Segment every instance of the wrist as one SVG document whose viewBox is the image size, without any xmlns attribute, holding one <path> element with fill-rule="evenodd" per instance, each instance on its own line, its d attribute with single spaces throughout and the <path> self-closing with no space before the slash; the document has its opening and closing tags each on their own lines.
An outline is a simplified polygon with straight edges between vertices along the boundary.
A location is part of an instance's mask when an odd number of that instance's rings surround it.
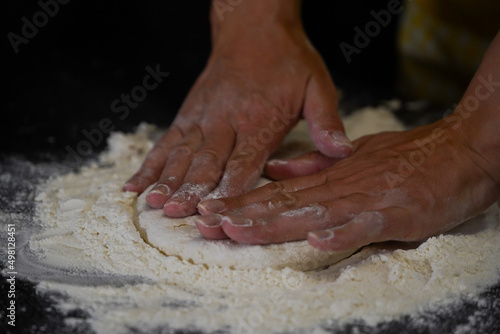
<svg viewBox="0 0 500 334">
<path fill-rule="evenodd" d="M 493 115 L 488 105 L 484 105 L 475 110 L 474 114 L 468 112 L 464 106 L 464 99 L 460 103 L 453 113 L 445 117 L 446 127 L 457 145 L 462 147 L 461 154 L 467 157 L 492 180 L 497 188 L 500 188 L 500 133 L 497 128 L 500 126 L 500 117 L 488 117 Z M 499 112 L 495 113 L 500 116 Z M 468 97 L 467 93 L 464 97 Z"/>
<path fill-rule="evenodd" d="M 253 31 L 254 34 L 279 27 L 290 29 L 302 29 L 302 24 L 300 14 L 300 0 L 212 0 L 210 12 L 210 17 L 212 41 L 215 46 L 222 39 L 240 38 L 245 36 L 245 32 Z"/>
<path fill-rule="evenodd" d="M 492 42 L 484 57 L 482 62 L 460 102 L 453 113 L 444 118 L 450 129 L 476 159 L 476 164 L 488 173 L 499 188 L 500 184 L 500 68 L 500 32 Z"/>
</svg>

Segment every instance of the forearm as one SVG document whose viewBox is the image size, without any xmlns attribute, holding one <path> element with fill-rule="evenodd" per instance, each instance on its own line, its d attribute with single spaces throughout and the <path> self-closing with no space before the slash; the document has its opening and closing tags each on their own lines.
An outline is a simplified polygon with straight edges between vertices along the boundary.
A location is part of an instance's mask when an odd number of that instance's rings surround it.
<svg viewBox="0 0 500 334">
<path fill-rule="evenodd" d="M 277 25 L 295 27 L 302 27 L 300 15 L 300 0 L 212 0 L 212 4 L 210 12 L 211 31 L 213 44 L 216 44 L 223 35 L 229 38 L 237 37 L 250 28 L 255 29 L 265 29 L 269 27 Z"/>
<path fill-rule="evenodd" d="M 463 143 L 469 147 L 474 157 L 476 163 L 492 177 L 500 187 L 500 31 L 492 42 L 482 61 L 480 66 L 473 78 L 462 99 L 453 114 L 446 118 L 449 124 L 451 129 Z"/>
</svg>

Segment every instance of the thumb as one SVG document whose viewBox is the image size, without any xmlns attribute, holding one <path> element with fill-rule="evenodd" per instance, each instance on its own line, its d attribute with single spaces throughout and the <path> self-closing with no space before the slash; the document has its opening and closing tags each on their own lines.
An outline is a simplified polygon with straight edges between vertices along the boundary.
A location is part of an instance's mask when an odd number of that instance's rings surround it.
<svg viewBox="0 0 500 334">
<path fill-rule="evenodd" d="M 341 159 L 328 157 L 317 151 L 309 152 L 295 158 L 288 160 L 274 159 L 267 161 L 265 168 L 265 174 L 270 178 L 276 180 L 281 180 L 294 177 L 310 175 L 314 174 L 334 164 Z"/>
<path fill-rule="evenodd" d="M 306 94 L 304 104 L 303 114 L 309 126 L 312 139 L 319 151 L 327 156 L 337 158 L 344 158 L 348 156 L 352 153 L 352 144 L 345 134 L 343 125 L 337 111 L 338 93 L 329 75 L 326 72 L 324 76 L 312 76 L 306 89 Z"/>
</svg>

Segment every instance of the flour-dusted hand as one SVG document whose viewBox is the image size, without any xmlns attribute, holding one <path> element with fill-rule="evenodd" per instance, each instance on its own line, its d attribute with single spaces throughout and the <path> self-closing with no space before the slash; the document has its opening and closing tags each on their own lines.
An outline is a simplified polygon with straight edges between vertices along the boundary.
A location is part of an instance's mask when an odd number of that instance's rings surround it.
<svg viewBox="0 0 500 334">
<path fill-rule="evenodd" d="M 288 162 L 268 163 L 266 173 L 277 178 L 291 177 L 265 186 L 240 196 L 218 200 L 207 200 L 199 204 L 200 212 L 205 216 L 198 219 L 197 227 L 205 237 L 215 239 L 229 238 L 244 243 L 257 244 L 278 243 L 307 238 L 314 247 L 330 251 L 339 251 L 387 240 L 413 241 L 422 239 L 450 229 L 487 208 L 500 198 L 500 88 L 500 32 L 491 45 L 462 99 L 454 112 L 436 123 L 408 131 L 382 133 L 361 138 L 355 141 L 353 155 L 339 161 L 315 152 Z"/>
<path fill-rule="evenodd" d="M 197 221 L 198 228 L 205 237 L 216 239 L 230 238 L 241 243 L 258 244 L 280 243 L 290 241 L 308 239 L 313 246 L 327 251 L 340 251 L 363 246 L 373 242 L 391 240 L 412 241 L 419 240 L 450 229 L 471 216 L 480 212 L 492 203 L 499 195 L 495 183 L 485 171 L 477 166 L 475 153 L 463 146 L 445 126 L 444 122 L 410 131 L 386 133 L 364 137 L 354 142 L 354 154 L 315 174 L 291 178 L 271 183 L 241 196 L 219 200 L 208 200 L 200 203 L 200 212 L 205 215 Z M 304 159 L 300 158 L 285 164 L 267 165 L 270 174 L 279 175 L 284 168 L 288 174 Z M 317 154 L 311 163 L 323 164 L 330 159 Z M 415 143 L 427 143 L 423 149 Z"/>
<path fill-rule="evenodd" d="M 151 151 L 138 172 L 127 181 L 124 190 L 142 192 L 151 184 L 156 183 L 147 197 L 148 203 L 155 208 L 162 208 L 167 215 L 173 217 L 187 216 L 196 213 L 198 201 L 211 193 L 215 197 L 239 195 L 251 189 L 261 173 L 266 160 L 303 114 L 311 128 L 312 138 L 323 154 L 337 158 L 348 156 L 352 148 L 350 141 L 344 136 L 342 124 L 337 114 L 337 92 L 321 58 L 311 45 L 303 30 L 300 20 L 298 1 L 246 1 L 232 11 L 225 13 L 223 22 L 214 11 L 211 16 L 212 26 L 213 50 L 206 67 L 189 93 L 172 125 Z"/>
</svg>

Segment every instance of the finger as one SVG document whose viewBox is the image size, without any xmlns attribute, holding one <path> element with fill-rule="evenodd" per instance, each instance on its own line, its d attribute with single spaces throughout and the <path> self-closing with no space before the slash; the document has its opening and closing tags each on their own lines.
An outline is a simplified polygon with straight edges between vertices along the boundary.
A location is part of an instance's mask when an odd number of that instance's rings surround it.
<svg viewBox="0 0 500 334">
<path fill-rule="evenodd" d="M 193 156 L 192 149 L 186 146 L 179 146 L 172 149 L 164 166 L 162 173 L 154 187 L 149 192 L 146 198 L 149 205 L 154 208 L 162 208 L 166 202 L 172 195 L 175 191 L 181 187 L 184 176 L 191 162 L 192 154 Z"/>
<path fill-rule="evenodd" d="M 226 235 L 237 242 L 252 244 L 260 244 L 279 243 L 298 240 L 303 240 L 307 238 L 308 232 L 330 228 L 344 224 L 354 216 L 362 212 L 363 208 L 362 202 L 356 198 L 350 199 L 341 199 L 334 202 L 313 203 L 293 210 L 282 212 L 273 216 L 261 218 L 246 214 L 234 214 L 231 212 L 224 216 L 222 222 L 222 227 Z"/>
<path fill-rule="evenodd" d="M 194 155 L 192 162 L 184 179 L 183 184 L 179 190 L 165 203 L 163 210 L 167 216 L 174 217 L 184 217 L 196 213 L 198 202 L 217 186 L 225 163 L 233 147 L 235 133 L 229 129 L 225 132 L 218 129 L 217 133 L 210 133 L 206 135 L 206 139 L 198 151 Z"/>
<path fill-rule="evenodd" d="M 306 238 L 308 231 L 314 230 L 320 226 L 324 228 L 328 226 L 328 222 L 332 220 L 331 211 L 320 204 L 312 204 L 298 210 L 284 214 L 280 214 L 269 218 L 255 219 L 247 218 L 243 216 L 225 215 L 222 220 L 222 228 L 225 234 L 233 240 L 240 243 L 251 244 L 260 244 L 281 243 L 289 241 L 302 240 Z"/>
<path fill-rule="evenodd" d="M 275 149 L 278 144 L 277 142 L 270 145 L 261 144 L 255 140 L 259 136 L 255 133 L 241 134 L 225 166 L 224 173 L 218 187 L 203 200 L 204 201 L 217 199 L 227 197 L 237 196 L 246 192 L 252 189 L 261 175 L 265 161 L 270 154 Z M 201 210 L 208 211 L 202 205 Z M 283 139 L 278 137 L 273 139 L 278 140 Z"/>
<path fill-rule="evenodd" d="M 215 200 L 211 199 L 203 200 L 198 206 L 198 210 L 202 215 L 216 213 L 221 213 L 241 208 L 251 204 L 262 202 L 276 196 L 295 191 L 320 185 L 326 183 L 326 175 L 319 173 L 314 177 L 306 176 L 269 183 L 261 187 L 242 195 L 233 197 L 223 198 Z"/>
<path fill-rule="evenodd" d="M 357 214 L 365 211 L 366 207 L 376 205 L 378 200 L 363 194 L 353 194 L 347 197 L 337 198 L 331 201 L 332 197 L 337 197 L 336 193 L 322 191 L 318 189 L 319 187 L 305 189 L 294 193 L 288 193 L 274 197 L 263 202 L 253 204 L 231 211 L 225 212 L 224 215 L 243 217 L 256 220 L 261 219 L 270 219 L 280 215 L 293 218 L 305 208 L 313 204 L 322 205 L 331 211 L 336 222 L 340 222 L 345 223 L 349 221 Z"/>
<path fill-rule="evenodd" d="M 236 196 L 244 193 L 253 188 L 256 182 L 262 173 L 265 162 L 268 158 L 277 148 L 283 139 L 286 133 L 295 125 L 298 120 L 298 114 L 294 112 L 288 107 L 281 109 L 268 105 L 264 105 L 260 102 L 254 103 L 248 108 L 252 109 L 250 114 L 260 115 L 265 118 L 247 120 L 243 119 L 238 121 L 237 133 L 238 134 L 234 149 L 226 164 L 224 174 L 219 185 L 207 198 L 208 199 Z"/>
<path fill-rule="evenodd" d="M 338 96 L 334 84 L 329 76 L 322 77 L 314 76 L 309 81 L 306 91 L 303 114 L 309 126 L 312 139 L 318 148 L 320 152 L 330 157 L 341 158 L 349 156 L 352 152 L 352 142 L 346 137 L 342 122 L 338 114 L 337 109 Z"/>
<path fill-rule="evenodd" d="M 318 151 L 306 153 L 298 157 L 288 160 L 274 159 L 267 161 L 265 168 L 265 174 L 272 179 L 277 180 L 281 180 L 294 177 L 310 175 L 314 174 L 326 168 L 331 166 L 341 159 L 337 158 L 332 158 L 324 155 Z"/>
<path fill-rule="evenodd" d="M 348 197 L 330 201 L 320 202 L 299 206 L 294 209 L 278 212 L 275 205 L 271 211 L 262 210 L 258 205 L 254 205 L 224 214 L 222 227 L 225 233 L 232 239 L 239 242 L 252 244 L 269 243 L 276 243 L 306 239 L 308 232 L 330 228 L 345 224 L 364 211 L 365 207 L 374 205 L 376 200 L 368 196 L 360 194 L 355 194 Z M 204 217 L 199 217 L 203 221 Z"/>
<path fill-rule="evenodd" d="M 217 240 L 226 239 L 229 237 L 225 233 L 222 228 L 222 220 L 223 216 L 215 214 L 217 215 L 212 215 L 200 217 L 196 221 L 196 225 L 201 234 L 206 238 Z"/>
<path fill-rule="evenodd" d="M 166 162 L 163 167 L 162 173 L 158 179 L 156 185 L 151 189 L 146 198 L 149 205 L 155 208 L 162 208 L 168 199 L 181 187 L 186 173 L 191 163 L 193 156 L 193 152 L 197 150 L 202 140 L 202 138 L 199 133 L 192 132 L 180 142 L 178 146 L 171 148 Z"/>
<path fill-rule="evenodd" d="M 391 240 L 410 241 L 418 240 L 410 237 L 413 231 L 412 224 L 408 224 L 408 214 L 406 210 L 402 208 L 390 208 L 377 211 L 369 211 L 361 213 L 347 223 L 341 226 L 329 229 L 310 232 L 307 239 L 311 245 L 316 248 L 327 251 L 340 251 L 364 246 L 374 242 L 379 242 Z"/>
<path fill-rule="evenodd" d="M 181 131 L 175 127 L 171 127 L 158 141 L 148 154 L 140 168 L 125 184 L 123 188 L 124 191 L 131 191 L 141 193 L 150 185 L 157 181 L 162 171 L 168 156 L 170 147 L 174 146 L 182 137 Z"/>
</svg>

